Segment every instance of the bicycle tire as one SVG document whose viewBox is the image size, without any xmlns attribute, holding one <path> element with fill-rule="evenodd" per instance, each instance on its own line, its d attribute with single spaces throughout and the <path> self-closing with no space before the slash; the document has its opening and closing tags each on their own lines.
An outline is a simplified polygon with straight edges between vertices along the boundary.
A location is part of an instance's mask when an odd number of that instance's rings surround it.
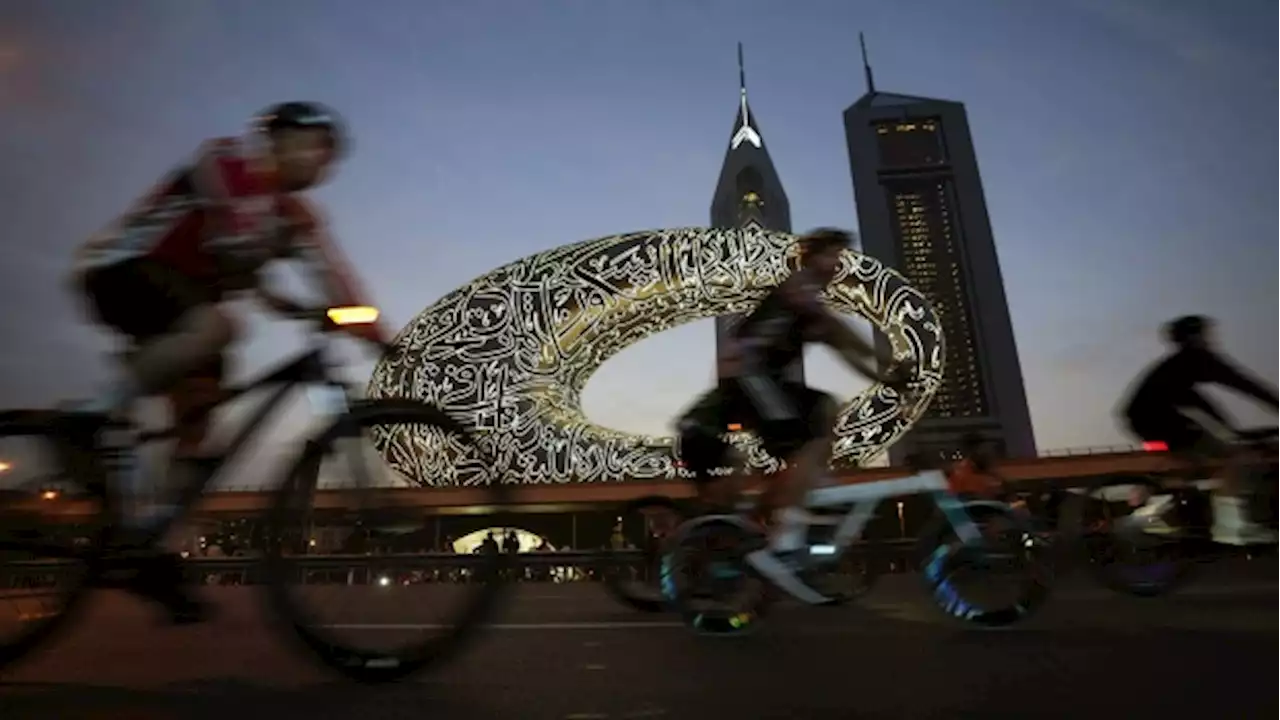
<svg viewBox="0 0 1280 720">
<path fill-rule="evenodd" d="M 1117 563 L 1109 562 L 1120 540 L 1111 531 L 1097 532 L 1088 527 L 1089 510 L 1096 502 L 1091 495 L 1097 491 L 1117 485 L 1143 485 L 1154 491 L 1160 489 L 1160 482 L 1147 476 L 1133 477 L 1120 476 L 1094 481 L 1083 486 L 1084 493 L 1074 494 L 1064 502 L 1061 512 L 1060 531 L 1065 546 L 1085 565 L 1090 576 L 1101 586 L 1120 594 L 1141 598 L 1153 598 L 1168 595 L 1184 585 L 1194 576 L 1195 563 L 1184 539 L 1152 540 L 1164 548 L 1168 560 L 1160 565 L 1137 570 Z"/>
<path fill-rule="evenodd" d="M 605 552 L 601 567 L 602 585 L 608 595 L 623 605 L 643 613 L 657 613 L 667 611 L 670 606 L 669 601 L 663 594 L 661 586 L 641 589 L 633 582 L 626 578 L 621 563 L 616 556 L 616 550 L 611 547 Z M 649 510 L 671 511 L 680 519 L 684 514 L 680 505 L 674 500 L 666 496 L 653 495 L 639 498 L 624 503 L 618 511 L 618 516 L 624 518 Z M 662 559 L 668 543 L 648 537 L 646 532 L 646 542 L 642 552 L 642 563 L 660 576 Z M 683 522 L 682 518 L 675 526 Z"/>
<path fill-rule="evenodd" d="M 67 416 L 55 411 L 12 411 L 0 414 L 0 437 L 39 437 L 49 442 L 56 450 L 56 457 L 69 466 L 60 469 L 89 492 L 90 502 L 96 501 L 97 510 L 85 526 L 88 539 L 88 544 L 67 554 L 84 565 L 79 581 L 69 586 L 68 591 L 59 594 L 61 600 L 59 612 L 39 616 L 13 639 L 0 638 L 0 670 L 16 663 L 55 638 L 83 608 L 83 603 L 96 581 L 103 573 L 110 532 L 115 509 L 114 497 L 105 490 L 101 469 L 93 455 L 76 444 Z M 0 536 L 0 551 L 31 549 L 30 544 L 17 539 L 8 540 Z"/>
<path fill-rule="evenodd" d="M 686 627 L 700 634 L 722 637 L 746 636 L 755 631 L 777 597 L 778 591 L 745 561 L 745 555 L 753 545 L 763 545 L 765 537 L 750 532 L 736 516 L 706 516 L 686 522 L 675 537 L 669 552 L 663 555 L 661 574 L 664 591 Z M 689 554 L 703 551 L 697 546 L 714 536 L 719 536 L 713 541 L 717 546 L 730 545 L 733 558 L 697 564 L 700 570 L 719 566 L 719 570 L 760 585 L 760 590 L 747 606 L 735 611 L 709 612 L 697 606 L 694 601 L 706 598 L 693 593 L 687 582 L 682 582 L 689 574 Z"/>
<path fill-rule="evenodd" d="M 1009 626 L 1025 620 L 1039 610 L 1050 597 L 1055 571 L 1054 548 L 1033 544 L 1021 551 L 1029 568 L 1016 600 L 1006 606 L 983 608 L 969 602 L 950 580 L 957 570 L 971 563 L 982 554 L 982 550 L 966 546 L 960 542 L 950 525 L 939 512 L 921 534 L 917 546 L 917 555 L 922 578 L 935 606 L 947 616 L 968 626 L 989 629 Z M 1035 528 L 1003 503 L 980 501 L 964 504 L 973 521 L 980 524 L 998 518 L 1010 521 L 1012 527 L 1021 537 L 1034 536 Z"/>
<path fill-rule="evenodd" d="M 464 646 L 497 610 L 506 584 L 504 571 L 512 559 L 505 553 L 494 554 L 481 569 L 484 574 L 456 623 L 440 635 L 391 651 L 371 651 L 344 645 L 312 619 L 312 613 L 300 604 L 289 589 L 290 567 L 283 545 L 298 491 L 315 487 L 320 462 L 333 442 L 374 424 L 411 424 L 433 427 L 456 438 L 479 454 L 472 434 L 436 407 L 408 400 L 382 399 L 354 403 L 349 411 L 308 441 L 274 497 L 269 523 L 271 530 L 265 561 L 268 607 L 292 632 L 288 633 L 324 665 L 346 677 L 361 683 L 379 683 L 397 680 L 422 671 L 451 657 Z M 509 486 L 498 481 L 484 485 L 487 491 L 486 505 L 496 506 L 500 514 L 509 500 Z"/>
</svg>

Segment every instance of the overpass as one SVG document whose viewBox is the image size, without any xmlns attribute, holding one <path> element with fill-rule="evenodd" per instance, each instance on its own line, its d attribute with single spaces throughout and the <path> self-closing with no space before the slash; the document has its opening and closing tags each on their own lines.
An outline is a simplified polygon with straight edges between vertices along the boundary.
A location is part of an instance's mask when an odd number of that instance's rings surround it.
<svg viewBox="0 0 1280 720">
<path fill-rule="evenodd" d="M 1070 485 L 1099 476 L 1163 473 L 1178 469 L 1179 463 L 1169 454 L 1127 451 L 1082 455 L 1053 456 L 1005 461 L 998 469 L 1006 479 L 1032 486 L 1044 484 Z M 485 489 L 470 487 L 446 488 L 378 487 L 359 489 L 321 489 L 315 493 L 314 509 L 321 512 L 381 508 L 418 511 L 426 515 L 491 514 L 496 508 L 486 505 L 489 499 Z M 644 495 L 663 494 L 678 498 L 693 497 L 693 487 L 687 482 L 676 480 L 584 484 L 571 483 L 512 486 L 509 503 L 504 509 L 520 512 L 564 512 L 613 506 Z M 194 516 L 253 516 L 267 511 L 271 504 L 271 490 L 232 490 L 207 493 L 195 510 Z M 54 512 L 70 517 L 89 515 L 93 506 L 86 500 L 59 498 L 33 501 L 42 513 Z M 839 476 L 840 483 L 862 483 L 902 476 L 911 472 L 905 468 L 886 467 L 846 471 Z"/>
</svg>

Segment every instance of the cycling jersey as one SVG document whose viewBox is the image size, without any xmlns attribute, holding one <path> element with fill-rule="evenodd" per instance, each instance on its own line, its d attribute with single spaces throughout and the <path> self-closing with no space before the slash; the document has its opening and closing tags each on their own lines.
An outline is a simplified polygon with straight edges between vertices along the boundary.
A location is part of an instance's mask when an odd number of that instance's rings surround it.
<svg viewBox="0 0 1280 720">
<path fill-rule="evenodd" d="M 829 314 L 820 301 L 821 284 L 813 281 L 809 273 L 801 269 L 768 294 L 761 302 L 733 331 L 731 339 L 720 358 L 722 376 L 761 375 L 780 379 L 787 369 L 803 356 L 804 345 L 817 339 Z"/>
<path fill-rule="evenodd" d="M 1207 398 L 1195 389 L 1201 384 L 1219 384 L 1233 389 L 1276 407 L 1277 399 L 1275 393 L 1246 376 L 1218 355 L 1206 348 L 1184 348 L 1161 361 L 1144 376 L 1123 409 L 1123 414 L 1135 425 L 1148 424 L 1183 409 L 1200 411 L 1229 427 L 1227 417 Z"/>
<path fill-rule="evenodd" d="M 680 455 L 697 482 L 709 481 L 711 471 L 722 466 L 728 448 L 721 436 L 731 424 L 756 433 L 767 453 L 778 458 L 789 458 L 797 450 L 825 432 L 825 416 L 834 412 L 834 401 L 824 393 L 785 378 L 786 370 L 802 357 L 804 344 L 818 340 L 829 316 L 820 299 L 821 284 L 813 281 L 812 274 L 800 269 L 777 287 L 734 329 L 719 356 L 721 382 L 717 388 L 700 398 L 679 422 Z"/>
<path fill-rule="evenodd" d="M 75 284 L 89 296 L 97 319 L 138 340 L 165 335 L 181 316 L 199 306 L 220 301 L 225 292 L 256 287 L 258 270 L 270 260 L 292 256 L 303 259 L 334 305 L 360 304 L 364 295 L 339 250 L 329 241 L 315 212 L 300 195 L 281 193 L 273 173 L 259 170 L 242 141 L 225 137 L 205 143 L 192 161 L 175 170 L 109 228 L 89 240 L 80 248 L 75 261 Z M 352 330 L 373 340 L 384 336 L 380 323 Z"/>
<path fill-rule="evenodd" d="M 997 477 L 979 468 L 971 458 L 963 458 L 952 465 L 947 475 L 948 483 L 952 492 L 958 495 L 971 495 L 983 497 L 989 497 L 999 495 L 1003 489 L 1003 484 Z"/>
<path fill-rule="evenodd" d="M 240 139 L 223 138 L 205 142 L 192 161 L 175 170 L 124 214 L 120 220 L 85 243 L 76 257 L 76 270 L 81 274 L 144 257 L 182 276 L 201 283 L 217 283 L 225 279 L 229 267 L 219 262 L 220 256 L 262 246 L 262 241 L 281 229 L 279 192 L 273 175 L 256 169 Z M 268 259 L 260 256 L 258 264 Z"/>
</svg>

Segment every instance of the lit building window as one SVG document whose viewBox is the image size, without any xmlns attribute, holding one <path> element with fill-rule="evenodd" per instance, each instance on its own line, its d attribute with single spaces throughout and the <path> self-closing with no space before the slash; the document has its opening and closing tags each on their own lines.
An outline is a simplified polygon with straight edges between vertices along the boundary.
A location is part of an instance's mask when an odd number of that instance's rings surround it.
<svg viewBox="0 0 1280 720">
<path fill-rule="evenodd" d="M 904 121 L 884 121 L 874 124 L 882 167 L 892 169 L 942 165 L 946 163 L 945 142 L 938 121 L 934 119 Z"/>
<path fill-rule="evenodd" d="M 974 316 L 965 289 L 963 262 L 949 217 L 951 200 L 949 183 L 935 179 L 887 179 L 885 186 L 894 221 L 894 229 L 902 255 L 902 272 L 909 281 L 929 298 L 943 323 L 946 343 L 946 364 L 943 383 L 928 413 L 936 417 L 971 417 L 985 414 L 987 406 L 980 361 L 975 354 L 973 320 Z M 908 122 L 879 127 L 888 135 L 899 133 L 915 133 L 924 129 L 936 131 L 936 124 L 925 122 Z"/>
</svg>

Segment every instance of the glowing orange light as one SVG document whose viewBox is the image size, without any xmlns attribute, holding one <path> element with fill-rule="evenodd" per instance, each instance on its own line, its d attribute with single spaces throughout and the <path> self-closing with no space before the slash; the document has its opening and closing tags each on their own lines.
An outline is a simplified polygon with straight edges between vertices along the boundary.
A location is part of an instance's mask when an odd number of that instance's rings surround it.
<svg viewBox="0 0 1280 720">
<path fill-rule="evenodd" d="M 1168 447 L 1166 443 L 1161 441 L 1145 441 L 1142 445 L 1143 450 L 1149 452 L 1163 452 L 1168 451 Z"/>
<path fill-rule="evenodd" d="M 8 462 L 4 461 L 0 461 L 0 473 L 4 473 L 12 469 L 12 465 Z"/>
<path fill-rule="evenodd" d="M 58 495 L 57 491 L 51 490 L 45 490 L 42 494 L 42 498 L 45 500 L 52 500 L 57 499 Z"/>
<path fill-rule="evenodd" d="M 739 423 L 732 423 L 728 425 L 728 431 L 733 432 L 741 431 L 743 426 Z"/>
<path fill-rule="evenodd" d="M 342 326 L 349 325 L 370 324 L 376 322 L 379 317 L 379 311 L 376 307 L 362 306 L 347 306 L 327 309 L 327 317 L 336 325 Z"/>
</svg>

